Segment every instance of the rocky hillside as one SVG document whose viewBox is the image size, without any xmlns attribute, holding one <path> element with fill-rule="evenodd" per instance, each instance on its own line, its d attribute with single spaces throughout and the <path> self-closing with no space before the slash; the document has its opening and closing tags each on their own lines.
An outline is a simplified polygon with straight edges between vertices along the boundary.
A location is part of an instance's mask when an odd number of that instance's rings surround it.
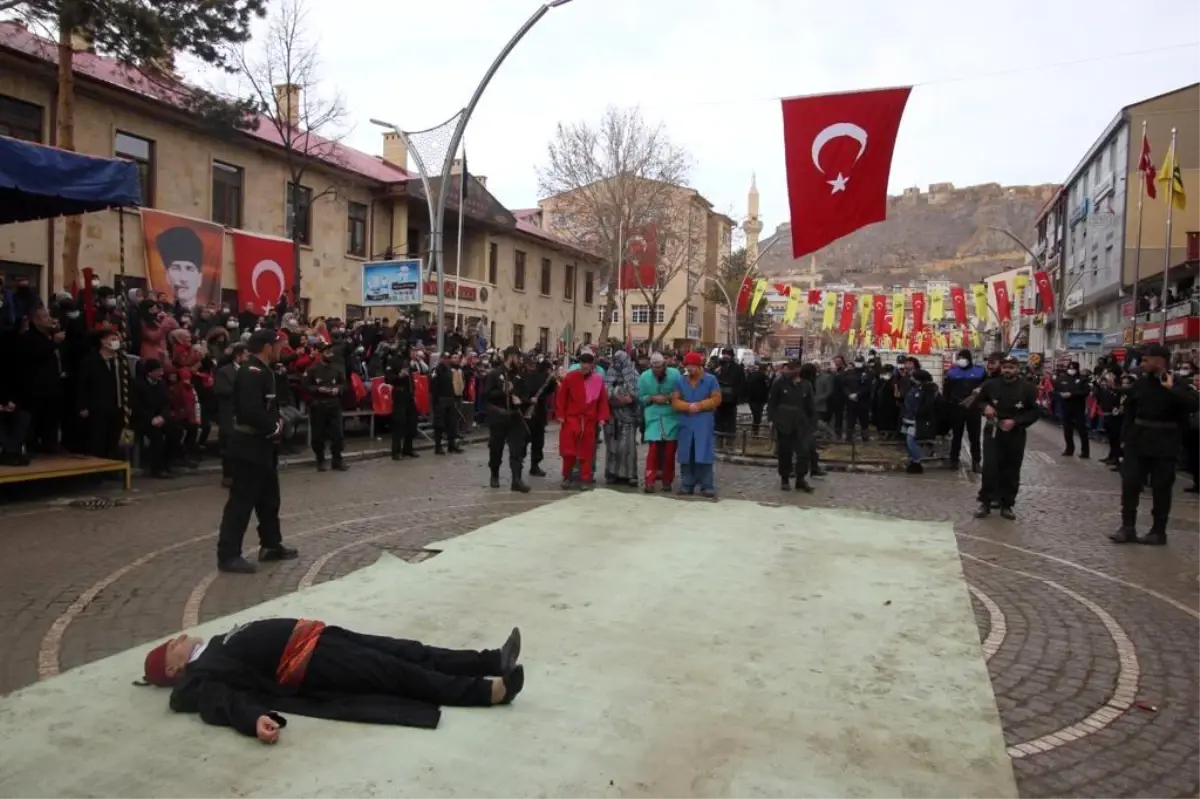
<svg viewBox="0 0 1200 799">
<path fill-rule="evenodd" d="M 816 268 L 825 283 L 848 282 L 891 285 L 917 279 L 947 280 L 960 283 L 977 282 L 985 276 L 1021 265 L 1026 253 L 1007 237 L 988 228 L 994 226 L 1010 230 L 1031 246 L 1035 240 L 1034 223 L 1037 215 L 1057 187 L 1053 185 L 1003 187 L 995 183 L 957 189 L 949 183 L 932 184 L 927 193 L 912 187 L 899 196 L 889 198 L 888 219 L 841 239 L 816 253 Z M 809 272 L 812 255 L 794 261 L 791 256 L 790 224 L 784 224 L 769 238 L 760 241 L 760 271 L 773 276 Z M 784 238 L 766 252 L 767 245 L 778 236 Z"/>
</svg>

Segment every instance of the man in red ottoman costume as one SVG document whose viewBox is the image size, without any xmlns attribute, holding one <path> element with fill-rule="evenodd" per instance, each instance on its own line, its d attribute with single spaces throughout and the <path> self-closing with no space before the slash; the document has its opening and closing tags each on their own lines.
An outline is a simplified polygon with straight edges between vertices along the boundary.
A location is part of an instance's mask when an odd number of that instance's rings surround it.
<svg viewBox="0 0 1200 799">
<path fill-rule="evenodd" d="M 518 662 L 521 644 L 519 630 L 515 628 L 501 649 L 478 651 L 441 649 L 413 641 L 359 633 L 313 620 L 278 618 L 237 625 L 227 634 L 207 640 L 182 634 L 149 651 L 144 666 L 144 684 L 172 688 L 169 707 L 176 712 L 198 713 L 205 723 L 231 727 L 266 744 L 276 743 L 288 713 L 334 720 L 435 728 L 440 719 L 440 706 L 486 706 L 511 703 L 523 687 L 524 669 Z"/>
</svg>

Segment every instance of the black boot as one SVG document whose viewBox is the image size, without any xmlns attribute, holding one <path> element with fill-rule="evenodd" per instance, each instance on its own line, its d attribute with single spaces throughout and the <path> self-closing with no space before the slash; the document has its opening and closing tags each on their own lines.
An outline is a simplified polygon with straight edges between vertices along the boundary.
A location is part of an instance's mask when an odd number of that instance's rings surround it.
<svg viewBox="0 0 1200 799">
<path fill-rule="evenodd" d="M 981 500 L 979 509 L 974 513 L 974 518 L 979 519 L 984 519 L 990 517 L 991 513 L 991 506 L 989 502 Z"/>
<path fill-rule="evenodd" d="M 490 488 L 496 489 L 500 487 L 499 472 L 498 470 L 492 470 L 491 472 L 489 484 Z"/>
<path fill-rule="evenodd" d="M 340 457 L 333 460 L 332 468 L 337 471 L 344 472 L 348 471 L 349 469 L 348 465 L 345 464 L 343 460 Z"/>
<path fill-rule="evenodd" d="M 1109 539 L 1115 543 L 1121 544 L 1130 543 L 1135 543 L 1138 539 L 1134 524 L 1122 524 L 1114 533 L 1110 534 Z"/>
<path fill-rule="evenodd" d="M 264 547 L 260 548 L 258 555 L 258 561 L 263 562 L 290 560 L 298 558 L 298 550 L 281 544 L 280 546 L 268 548 Z"/>
<path fill-rule="evenodd" d="M 814 493 L 814 488 L 802 477 L 796 479 L 796 489 L 805 493 Z"/>
<path fill-rule="evenodd" d="M 538 477 L 546 477 L 546 472 L 542 470 L 538 464 L 535 464 L 531 466 L 529 473 L 531 476 Z"/>
<path fill-rule="evenodd" d="M 781 477 L 780 489 L 781 491 L 790 492 L 792 488 L 790 481 L 788 477 Z"/>
<path fill-rule="evenodd" d="M 328 468 L 324 458 L 318 458 L 316 462 L 316 470 L 319 472 L 325 472 Z"/>
<path fill-rule="evenodd" d="M 1158 546 L 1165 546 L 1167 543 L 1167 537 L 1165 525 L 1154 524 L 1146 535 L 1137 538 L 1137 543 L 1145 545 Z"/>
<path fill-rule="evenodd" d="M 520 469 L 513 469 L 511 477 L 511 484 L 510 488 L 512 492 L 527 493 L 531 492 L 531 487 L 522 481 L 522 473 Z"/>
<path fill-rule="evenodd" d="M 218 571 L 225 573 L 246 574 L 254 574 L 257 570 L 256 566 L 244 559 L 244 557 L 239 556 L 229 560 L 223 561 L 218 563 Z"/>
<path fill-rule="evenodd" d="M 1016 519 L 1015 513 L 1011 506 L 1001 506 L 1000 513 L 1001 518 L 1011 521 Z"/>
<path fill-rule="evenodd" d="M 448 451 L 451 453 L 463 453 L 464 451 L 458 443 L 458 439 L 454 439 L 449 442 L 448 447 Z"/>
<path fill-rule="evenodd" d="M 982 468 L 981 461 L 977 460 L 972 461 L 971 471 L 974 473 L 982 473 Z"/>
</svg>

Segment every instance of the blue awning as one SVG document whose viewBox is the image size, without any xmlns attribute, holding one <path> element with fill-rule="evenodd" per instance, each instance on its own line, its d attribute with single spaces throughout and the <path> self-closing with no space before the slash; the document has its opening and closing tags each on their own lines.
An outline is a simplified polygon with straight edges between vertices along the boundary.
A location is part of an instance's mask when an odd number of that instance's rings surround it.
<svg viewBox="0 0 1200 799">
<path fill-rule="evenodd" d="M 126 160 L 100 158 L 0 136 L 0 224 L 78 214 L 122 206 L 136 207 L 141 204 L 139 173 L 135 164 Z"/>
</svg>

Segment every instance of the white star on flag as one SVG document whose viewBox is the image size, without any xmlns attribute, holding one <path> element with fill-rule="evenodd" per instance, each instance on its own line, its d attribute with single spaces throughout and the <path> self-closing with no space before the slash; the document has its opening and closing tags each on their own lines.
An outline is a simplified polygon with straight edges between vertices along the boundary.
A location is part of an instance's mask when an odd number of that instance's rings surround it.
<svg viewBox="0 0 1200 799">
<path fill-rule="evenodd" d="M 848 178 L 844 176 L 839 172 L 834 180 L 826 181 L 832 188 L 831 194 L 845 191 L 848 183 Z"/>
</svg>

